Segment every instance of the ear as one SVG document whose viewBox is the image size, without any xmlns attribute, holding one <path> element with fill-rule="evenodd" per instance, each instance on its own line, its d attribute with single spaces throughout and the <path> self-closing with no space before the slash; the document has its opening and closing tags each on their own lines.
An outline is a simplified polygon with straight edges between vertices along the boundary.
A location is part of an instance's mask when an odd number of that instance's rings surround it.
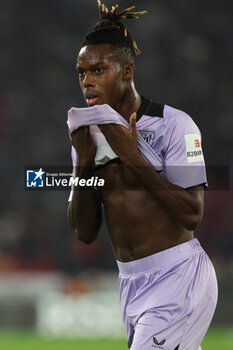
<svg viewBox="0 0 233 350">
<path fill-rule="evenodd" d="M 132 62 L 129 62 L 125 64 L 123 68 L 123 80 L 129 81 L 133 79 L 134 70 L 134 66 Z"/>
</svg>

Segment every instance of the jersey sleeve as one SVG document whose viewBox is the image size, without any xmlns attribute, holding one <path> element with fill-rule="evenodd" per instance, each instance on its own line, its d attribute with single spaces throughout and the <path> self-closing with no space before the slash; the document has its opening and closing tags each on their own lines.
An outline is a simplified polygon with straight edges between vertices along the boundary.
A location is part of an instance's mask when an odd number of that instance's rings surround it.
<svg viewBox="0 0 233 350">
<path fill-rule="evenodd" d="M 199 129 L 190 116 L 183 112 L 171 108 L 168 115 L 165 125 L 164 150 L 164 158 L 165 176 L 168 181 L 181 187 L 186 188 L 202 184 L 207 185 L 206 171 L 205 164 L 201 142 L 201 134 Z"/>
</svg>

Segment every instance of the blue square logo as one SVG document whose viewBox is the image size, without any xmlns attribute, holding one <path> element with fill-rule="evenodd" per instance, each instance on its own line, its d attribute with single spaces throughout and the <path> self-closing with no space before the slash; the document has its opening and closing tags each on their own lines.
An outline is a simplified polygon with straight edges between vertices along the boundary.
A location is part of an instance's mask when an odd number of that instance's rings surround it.
<svg viewBox="0 0 233 350">
<path fill-rule="evenodd" d="M 39 170 L 27 170 L 26 173 L 26 187 L 29 188 L 39 188 L 44 187 L 44 172 L 41 167 Z"/>
</svg>

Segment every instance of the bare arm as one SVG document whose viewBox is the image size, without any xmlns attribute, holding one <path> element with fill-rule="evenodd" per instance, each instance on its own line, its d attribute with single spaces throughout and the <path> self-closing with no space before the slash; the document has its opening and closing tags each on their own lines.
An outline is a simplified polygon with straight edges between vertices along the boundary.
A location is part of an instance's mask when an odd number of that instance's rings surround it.
<svg viewBox="0 0 233 350">
<path fill-rule="evenodd" d="M 193 187 L 188 189 L 184 189 L 167 181 L 158 174 L 154 170 L 141 156 L 138 152 L 137 147 L 136 117 L 136 113 L 132 113 L 130 120 L 130 129 L 128 130 L 124 127 L 120 125 L 113 125 L 111 124 L 99 126 L 113 150 L 121 159 L 137 176 L 142 184 L 159 203 L 163 206 L 173 219 L 181 224 L 188 230 L 194 230 L 201 221 L 203 214 L 204 193 L 202 185 Z"/>
<path fill-rule="evenodd" d="M 77 238 L 87 244 L 92 243 L 97 237 L 102 221 L 102 214 L 101 207 L 94 188 L 86 187 L 74 186 L 74 191 L 72 199 L 68 207 L 68 222 L 75 231 Z M 86 179 L 91 178 L 93 175 L 91 164 L 95 154 L 95 147 L 89 131 L 89 127 L 82 127 L 74 132 L 72 135 L 72 143 L 78 155 L 79 163 L 76 168 L 76 172 L 75 176 Z"/>
</svg>

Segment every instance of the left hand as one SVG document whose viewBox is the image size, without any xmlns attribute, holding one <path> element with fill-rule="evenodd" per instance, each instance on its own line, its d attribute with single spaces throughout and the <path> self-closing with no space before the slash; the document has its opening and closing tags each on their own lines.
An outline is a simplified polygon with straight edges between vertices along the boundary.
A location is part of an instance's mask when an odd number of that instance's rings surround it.
<svg viewBox="0 0 233 350">
<path fill-rule="evenodd" d="M 98 125 L 101 131 L 104 135 L 107 141 L 113 150 L 123 162 L 128 162 L 128 160 L 131 160 L 138 155 L 137 145 L 138 141 L 137 139 L 136 122 L 136 111 L 130 117 L 130 128 L 129 130 L 123 126 L 118 124 L 112 124 Z"/>
</svg>

